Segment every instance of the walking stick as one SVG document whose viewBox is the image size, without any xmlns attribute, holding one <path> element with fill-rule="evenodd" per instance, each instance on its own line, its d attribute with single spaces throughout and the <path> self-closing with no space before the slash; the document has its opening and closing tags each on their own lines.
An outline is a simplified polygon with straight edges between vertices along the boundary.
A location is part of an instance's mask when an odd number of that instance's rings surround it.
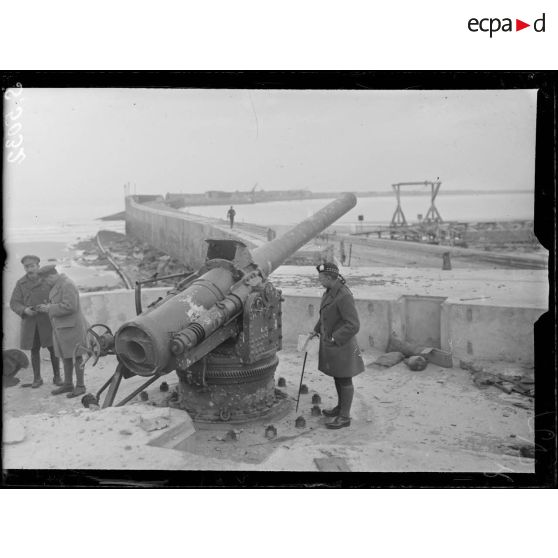
<svg viewBox="0 0 558 558">
<path fill-rule="evenodd" d="M 303 363 L 302 370 L 299 387 L 297 401 L 295 412 L 296 413 L 298 409 L 299 403 L 300 395 L 302 384 L 305 367 L 308 352 L 306 350 L 305 353 Z"/>
</svg>

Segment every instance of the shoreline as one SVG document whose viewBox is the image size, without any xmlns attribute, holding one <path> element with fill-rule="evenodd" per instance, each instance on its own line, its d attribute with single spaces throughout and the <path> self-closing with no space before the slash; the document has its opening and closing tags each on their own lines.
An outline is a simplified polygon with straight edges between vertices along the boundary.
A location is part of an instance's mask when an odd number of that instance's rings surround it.
<svg viewBox="0 0 558 558">
<path fill-rule="evenodd" d="M 24 273 L 20 260 L 25 254 L 35 254 L 41 259 L 41 265 L 56 264 L 59 273 L 64 273 L 74 281 L 81 292 L 88 292 L 121 288 L 121 280 L 112 270 L 103 265 L 86 266 L 80 263 L 79 249 L 75 247 L 77 243 L 57 241 L 39 241 L 28 242 L 6 242 L 5 247 L 7 256 L 3 273 L 4 289 L 4 306 L 8 304 L 11 293 L 18 279 L 22 277 Z"/>
</svg>

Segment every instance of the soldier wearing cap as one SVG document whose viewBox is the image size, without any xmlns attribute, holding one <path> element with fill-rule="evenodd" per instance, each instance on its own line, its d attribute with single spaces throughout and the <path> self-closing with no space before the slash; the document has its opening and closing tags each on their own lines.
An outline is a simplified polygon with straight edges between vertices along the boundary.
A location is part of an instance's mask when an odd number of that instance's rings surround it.
<svg viewBox="0 0 558 558">
<path fill-rule="evenodd" d="M 360 324 L 352 293 L 348 288 L 336 265 L 328 262 L 317 266 L 320 282 L 325 289 L 320 306 L 320 317 L 311 335 L 320 337 L 318 370 L 334 378 L 338 399 L 337 405 L 331 409 L 323 409 L 323 415 L 333 418 L 326 424 L 326 428 L 337 429 L 350 426 L 351 421 L 350 412 L 354 391 L 352 377 L 364 371 L 364 365 L 355 335 L 359 332 Z"/>
<path fill-rule="evenodd" d="M 83 351 L 75 350 L 77 346 L 84 343 L 88 325 L 82 313 L 80 305 L 79 292 L 75 284 L 64 274 L 59 274 L 53 264 L 40 268 L 38 273 L 50 287 L 48 303 L 39 306 L 37 310 L 50 318 L 53 329 L 53 344 L 56 355 L 62 359 L 64 371 L 64 380 L 63 385 L 52 391 L 53 396 L 67 392 L 67 397 L 76 397 L 85 393 Z M 74 388 L 73 381 L 74 357 L 75 356 L 76 385 Z"/>
<path fill-rule="evenodd" d="M 38 274 L 40 259 L 34 255 L 26 255 L 21 259 L 26 275 L 17 281 L 10 299 L 10 308 L 21 317 L 20 349 L 31 351 L 31 361 L 33 373 L 33 382 L 29 384 L 23 384 L 22 387 L 28 387 L 37 388 L 43 385 L 40 366 L 40 351 L 41 347 L 47 348 L 50 354 L 53 373 L 53 384 L 61 385 L 59 361 L 55 354 L 53 347 L 52 327 L 48 316 L 37 312 L 36 307 L 48 301 L 49 287 Z"/>
</svg>

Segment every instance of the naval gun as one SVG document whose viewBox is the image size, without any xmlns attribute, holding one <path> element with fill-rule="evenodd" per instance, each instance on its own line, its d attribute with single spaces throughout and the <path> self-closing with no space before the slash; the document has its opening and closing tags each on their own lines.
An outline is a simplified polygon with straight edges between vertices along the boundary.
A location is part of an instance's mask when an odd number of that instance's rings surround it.
<svg viewBox="0 0 558 558">
<path fill-rule="evenodd" d="M 137 376 L 147 377 L 145 383 L 116 405 L 123 405 L 163 375 L 176 371 L 179 379 L 177 397 L 172 406 L 186 410 L 195 422 L 242 422 L 278 413 L 290 405 L 285 394 L 275 388 L 274 374 L 278 364 L 277 352 L 282 348 L 281 292 L 267 278 L 290 256 L 356 205 L 356 196 L 347 192 L 279 237 L 251 251 L 241 241 L 230 239 L 208 239 L 206 261 L 198 271 L 183 279 L 163 298 L 152 304 L 133 319 L 123 323 L 113 336 L 108 328 L 102 333 L 93 335 L 95 363 L 99 355 L 116 354 L 118 362 L 116 370 L 95 396 L 96 402 L 107 389 L 102 408 L 113 405 L 122 379 Z"/>
</svg>

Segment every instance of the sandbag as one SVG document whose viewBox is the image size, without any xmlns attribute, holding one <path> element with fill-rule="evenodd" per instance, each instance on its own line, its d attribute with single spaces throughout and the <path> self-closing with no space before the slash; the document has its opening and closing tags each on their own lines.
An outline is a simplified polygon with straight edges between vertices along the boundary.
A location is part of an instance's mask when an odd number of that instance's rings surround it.
<svg viewBox="0 0 558 558">
<path fill-rule="evenodd" d="M 375 361 L 370 364 L 376 365 L 382 367 L 390 367 L 402 361 L 406 357 L 400 352 L 394 351 L 396 352 L 389 352 L 382 355 Z"/>
<path fill-rule="evenodd" d="M 420 371 L 424 370 L 427 366 L 428 362 L 424 357 L 420 356 L 412 356 L 404 360 L 404 363 L 408 366 L 410 370 L 416 371 Z"/>
</svg>

